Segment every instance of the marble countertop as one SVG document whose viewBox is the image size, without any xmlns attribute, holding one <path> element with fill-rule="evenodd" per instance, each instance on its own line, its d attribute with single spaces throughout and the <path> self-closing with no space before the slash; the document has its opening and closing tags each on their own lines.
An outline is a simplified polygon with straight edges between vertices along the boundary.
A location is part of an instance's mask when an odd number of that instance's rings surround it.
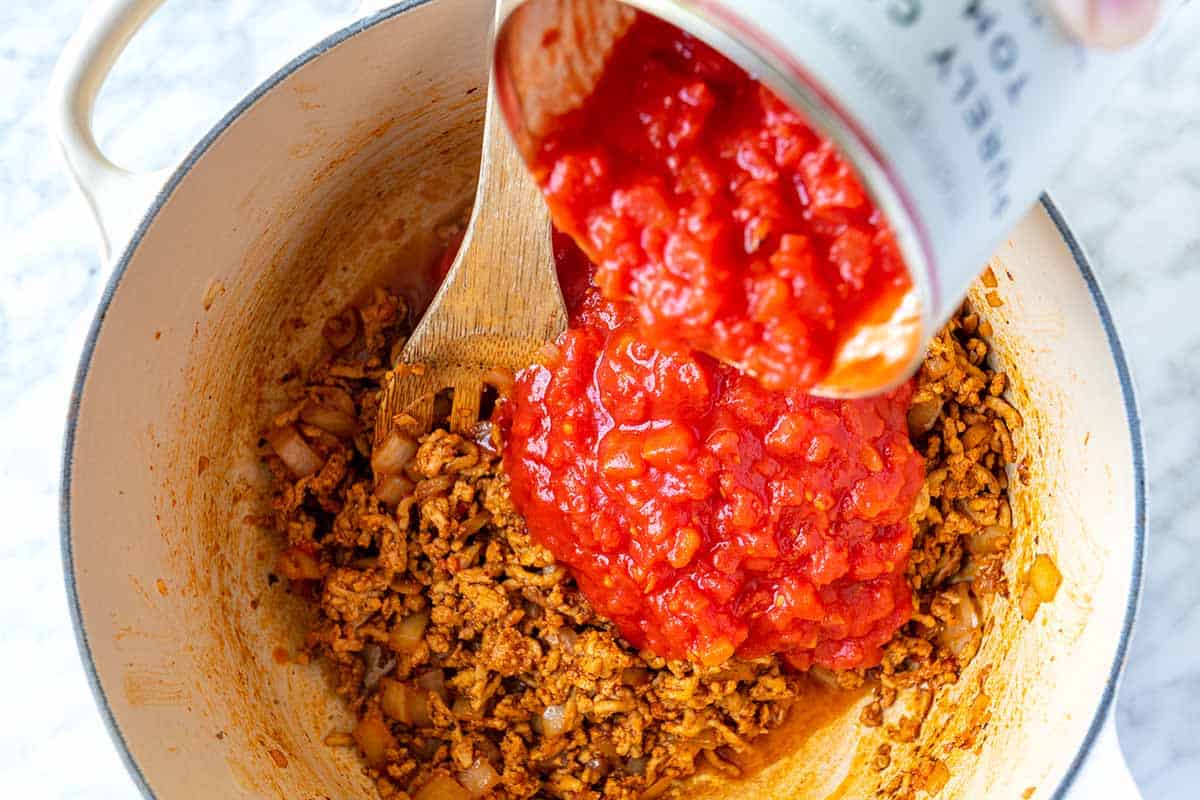
<svg viewBox="0 0 1200 800">
<path fill-rule="evenodd" d="M 132 798 L 136 795 L 95 710 L 78 658 L 62 585 L 56 516 L 61 432 L 79 349 L 107 275 L 85 204 L 72 190 L 45 126 L 44 98 L 50 69 L 88 0 L 5 0 L 0 9 L 0 243 L 0 505 L 7 512 L 0 549 L 0 685 L 6 686 L 0 735 L 0 772 L 11 797 Z M 1139 785 L 1152 800 L 1192 800 L 1200 789 L 1200 718 L 1189 700 L 1200 693 L 1200 504 L 1193 464 L 1200 449 L 1200 313 L 1200 47 L 1200 4 L 1181 10 L 1159 47 L 1113 96 L 1049 188 L 1092 254 L 1123 336 L 1139 388 L 1148 448 L 1151 522 L 1150 556 L 1141 613 L 1117 712 L 1121 740 Z M 353 16 L 357 0 L 210 0 L 202 3 L 171 0 L 134 41 L 101 94 L 97 114 L 98 139 L 114 161 L 137 170 L 168 166 L 240 97 L 298 51 Z"/>
</svg>

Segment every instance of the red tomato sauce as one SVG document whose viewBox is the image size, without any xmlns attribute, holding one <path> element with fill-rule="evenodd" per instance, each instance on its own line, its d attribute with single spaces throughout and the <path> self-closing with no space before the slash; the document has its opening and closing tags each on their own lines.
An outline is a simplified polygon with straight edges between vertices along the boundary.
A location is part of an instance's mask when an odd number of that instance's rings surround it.
<svg viewBox="0 0 1200 800">
<path fill-rule="evenodd" d="M 889 310 L 910 285 L 891 233 L 837 150 L 771 94 L 725 58 L 670 26 L 642 14 L 618 44 L 593 95 L 542 142 L 534 168 L 558 225 L 570 238 L 557 238 L 561 282 L 573 316 L 570 328 L 542 360 L 519 375 L 513 399 L 501 407 L 513 497 L 533 536 L 571 570 L 586 598 L 634 644 L 664 656 L 717 664 L 731 657 L 783 653 L 794 666 L 843 669 L 876 665 L 884 645 L 914 611 L 905 573 L 913 538 L 908 517 L 924 476 L 923 462 L 908 440 L 906 422 L 911 385 L 872 399 L 837 402 L 805 394 L 828 373 L 840 341 Z"/>
<path fill-rule="evenodd" d="M 540 143 L 533 165 L 557 226 L 577 241 L 597 267 L 595 281 L 605 298 L 632 301 L 641 335 L 650 345 L 670 348 L 683 343 L 750 372 L 768 389 L 813 387 L 829 373 L 838 346 L 865 323 L 885 319 L 911 285 L 891 231 L 836 148 L 770 92 L 719 53 L 668 24 L 643 13 L 616 45 L 593 95 Z"/>
<path fill-rule="evenodd" d="M 502 407 L 512 494 L 534 537 L 570 568 L 586 598 L 634 644 L 664 656 L 717 664 L 735 654 L 749 658 L 780 651 L 799 669 L 815 664 L 837 669 L 877 665 L 881 647 L 913 612 L 911 592 L 903 576 L 913 536 L 907 516 L 923 481 L 924 465 L 907 438 L 906 416 L 911 386 L 869 400 L 839 401 L 814 398 L 797 391 L 771 391 L 739 371 L 687 346 L 665 348 L 648 341 L 631 305 L 604 299 L 590 283 L 586 258 L 559 239 L 560 276 L 572 313 L 572 326 L 543 360 L 520 374 L 513 400 Z"/>
</svg>

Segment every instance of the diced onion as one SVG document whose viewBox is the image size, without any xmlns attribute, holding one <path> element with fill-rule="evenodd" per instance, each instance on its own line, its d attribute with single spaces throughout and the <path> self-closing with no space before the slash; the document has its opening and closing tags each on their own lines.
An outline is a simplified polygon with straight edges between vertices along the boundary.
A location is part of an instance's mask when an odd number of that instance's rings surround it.
<svg viewBox="0 0 1200 800">
<path fill-rule="evenodd" d="M 967 550 L 975 555 L 987 555 L 1001 552 L 1008 544 L 1012 533 L 1010 529 L 999 526 L 987 526 L 967 536 L 965 542 Z"/>
<path fill-rule="evenodd" d="M 541 715 L 541 725 L 543 735 L 551 738 L 559 736 L 567 730 L 567 717 L 565 705 L 559 704 L 546 706 Z"/>
<path fill-rule="evenodd" d="M 1062 582 L 1062 576 L 1055 563 L 1048 555 L 1043 554 L 1037 556 L 1029 571 L 1029 582 L 1042 602 L 1049 602 L 1053 601 Z"/>
<path fill-rule="evenodd" d="M 403 474 L 385 474 L 377 482 L 374 493 L 377 498 L 385 504 L 395 506 L 412 494 L 416 484 Z"/>
<path fill-rule="evenodd" d="M 567 627 L 563 627 L 555 631 L 547 637 L 550 641 L 569 653 L 573 653 L 578 636 L 575 631 Z"/>
<path fill-rule="evenodd" d="M 401 474 L 417 450 L 417 443 L 412 437 L 401 431 L 394 429 L 380 445 L 374 449 L 371 459 L 371 465 L 376 475 Z"/>
<path fill-rule="evenodd" d="M 448 696 L 445 684 L 445 676 L 444 671 L 440 669 L 436 669 L 423 673 L 417 680 L 417 685 L 422 689 L 436 694 L 445 702 Z"/>
<path fill-rule="evenodd" d="M 1028 573 L 1019 601 L 1022 616 L 1028 621 L 1032 621 L 1042 603 L 1053 601 L 1062 582 L 1062 575 L 1050 556 L 1042 554 L 1036 557 Z"/>
<path fill-rule="evenodd" d="M 432 723 L 429 708 L 428 692 L 412 687 L 405 683 L 384 677 L 380 682 L 381 691 L 380 698 L 382 709 L 387 716 L 405 725 L 412 727 L 429 727 Z"/>
<path fill-rule="evenodd" d="M 346 391 L 337 387 L 323 386 L 310 389 L 310 397 L 301 409 L 300 416 L 304 421 L 336 436 L 346 439 L 352 438 L 358 430 L 358 421 L 353 400 Z"/>
<path fill-rule="evenodd" d="M 294 426 L 290 426 L 274 429 L 266 435 L 268 443 L 291 472 L 298 478 L 309 476 L 319 471 L 325 463 L 308 444 Z"/>
<path fill-rule="evenodd" d="M 457 718 L 467 720 L 479 720 L 483 718 L 482 708 L 477 711 L 468 697 L 464 695 L 460 695 L 455 700 L 452 707 L 452 712 Z"/>
<path fill-rule="evenodd" d="M 363 655 L 365 667 L 363 685 L 368 689 L 372 689 L 379 683 L 380 679 L 392 670 L 396 664 L 396 659 L 392 657 L 384 658 L 382 649 L 378 644 L 371 643 L 364 646 Z"/>
<path fill-rule="evenodd" d="M 409 724 L 409 718 L 407 698 L 408 688 L 398 680 L 385 679 L 380 682 L 381 689 L 380 698 L 382 709 L 387 716 L 403 723 Z"/>
<path fill-rule="evenodd" d="M 358 424 L 356 418 L 341 411 L 317 404 L 310 401 L 305 404 L 300 413 L 302 420 L 342 439 L 351 439 L 357 431 Z"/>
<path fill-rule="evenodd" d="M 949 579 L 951 583 L 958 583 L 962 582 L 969 583 L 973 582 L 979 573 L 979 560 L 974 558 L 967 558 L 962 567 Z"/>
<path fill-rule="evenodd" d="M 408 615 L 392 630 L 389 636 L 389 643 L 392 649 L 402 653 L 411 654 L 417 651 L 423 640 L 425 632 L 430 616 L 428 610 Z"/>
<path fill-rule="evenodd" d="M 610 738 L 604 738 L 595 743 L 596 750 L 604 757 L 610 761 L 617 759 L 619 755 L 616 747 Z"/>
<path fill-rule="evenodd" d="M 419 501 L 446 494 L 454 484 L 455 478 L 451 475 L 441 475 L 425 479 L 419 482 L 414 490 L 414 497 Z"/>
<path fill-rule="evenodd" d="M 368 765 L 377 767 L 383 764 L 386 759 L 386 751 L 396 745 L 393 735 L 385 722 L 377 716 L 369 716 L 361 718 L 351 735 L 361 751 Z"/>
<path fill-rule="evenodd" d="M 310 397 L 327 406 L 351 415 L 356 414 L 356 407 L 353 399 L 348 391 L 336 386 L 315 386 L 308 390 Z"/>
<path fill-rule="evenodd" d="M 277 561 L 277 569 L 282 575 L 290 580 L 316 580 L 322 578 L 322 572 L 319 562 L 309 553 L 297 547 L 291 547 L 280 552 Z"/>
<path fill-rule="evenodd" d="M 458 782 L 469 792 L 472 797 L 479 797 L 485 794 L 492 788 L 499 783 L 500 777 L 488 760 L 477 758 L 470 767 L 458 773 Z"/>
<path fill-rule="evenodd" d="M 908 411 L 907 422 L 910 436 L 915 438 L 923 435 L 932 429 L 942 411 L 942 402 L 938 400 L 928 400 L 913 404 Z"/>
<path fill-rule="evenodd" d="M 966 583 L 957 583 L 950 587 L 948 594 L 953 595 L 955 600 L 953 604 L 955 615 L 949 620 L 945 621 L 938 634 L 939 643 L 953 654 L 961 667 L 971 660 L 977 652 L 981 639 L 981 633 L 977 630 L 980 626 L 980 617 L 973 598 Z"/>
<path fill-rule="evenodd" d="M 446 775 L 437 775 L 418 789 L 413 795 L 413 800 L 470 800 L 473 796 L 459 783 Z"/>
</svg>

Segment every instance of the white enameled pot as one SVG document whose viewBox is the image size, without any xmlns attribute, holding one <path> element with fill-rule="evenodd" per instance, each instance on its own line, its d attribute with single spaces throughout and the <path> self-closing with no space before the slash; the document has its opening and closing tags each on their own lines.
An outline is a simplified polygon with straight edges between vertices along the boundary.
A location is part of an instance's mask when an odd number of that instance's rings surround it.
<svg viewBox="0 0 1200 800">
<path fill-rule="evenodd" d="M 264 474 L 254 455 L 260 426 L 283 401 L 274 387 L 280 375 L 319 352 L 320 322 L 370 286 L 385 283 L 426 298 L 435 227 L 470 203 L 477 168 L 491 9 L 481 0 L 413 0 L 386 8 L 334 34 L 287 65 L 230 111 L 167 178 L 131 175 L 103 158 L 89 129 L 96 92 L 124 43 L 162 0 L 112 0 L 94 5 L 59 63 L 51 93 L 53 124 L 69 165 L 116 254 L 112 277 L 85 345 L 67 427 L 62 484 L 62 537 L 66 582 L 83 660 L 118 748 L 144 796 L 164 799 L 374 797 L 354 752 L 324 746 L 325 734 L 349 725 L 317 666 L 279 665 L 272 652 L 299 643 L 306 608 L 266 580 L 276 544 L 247 518 L 263 508 Z M 1144 549 L 1144 480 L 1139 422 L 1125 359 L 1093 272 L 1055 208 L 1046 200 L 1023 220 L 992 260 L 1004 306 L 990 310 L 998 362 L 1017 377 L 1010 398 L 1026 419 L 1016 439 L 1029 460 L 1030 482 L 1013 481 L 1018 535 L 1009 576 L 1021 574 L 1037 553 L 1050 553 L 1066 578 L 1057 599 L 1025 624 L 1015 603 L 997 599 L 988 606 L 985 643 L 961 680 L 937 698 L 917 742 L 893 750 L 893 771 L 935 756 L 950 770 L 941 798 L 1137 797 L 1116 742 L 1110 715 L 1137 602 Z M 767 742 L 768 764 L 740 785 L 701 776 L 688 793 L 695 797 L 852 798 L 873 796 L 881 776 L 868 766 L 881 734 L 858 726 L 858 700 L 795 725 Z M 969 748 L 958 737 L 982 713 L 989 722 Z"/>
</svg>

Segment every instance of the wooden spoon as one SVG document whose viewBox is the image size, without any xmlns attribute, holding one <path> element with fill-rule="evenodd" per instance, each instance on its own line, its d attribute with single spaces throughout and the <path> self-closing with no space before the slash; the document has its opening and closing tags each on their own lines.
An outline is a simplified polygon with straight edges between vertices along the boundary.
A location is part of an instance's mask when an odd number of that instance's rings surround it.
<svg viewBox="0 0 1200 800">
<path fill-rule="evenodd" d="M 423 433 L 432 427 L 435 398 L 444 389 L 454 390 L 448 427 L 464 434 L 478 421 L 485 374 L 497 368 L 515 372 L 531 363 L 540 348 L 558 336 L 567 326 L 567 313 L 555 270 L 548 209 L 506 130 L 493 89 L 489 88 L 479 182 L 473 210 L 459 251 L 445 279 L 387 377 L 375 433 L 376 443 L 384 441 L 401 413 L 410 416 L 409 433 Z"/>
</svg>

